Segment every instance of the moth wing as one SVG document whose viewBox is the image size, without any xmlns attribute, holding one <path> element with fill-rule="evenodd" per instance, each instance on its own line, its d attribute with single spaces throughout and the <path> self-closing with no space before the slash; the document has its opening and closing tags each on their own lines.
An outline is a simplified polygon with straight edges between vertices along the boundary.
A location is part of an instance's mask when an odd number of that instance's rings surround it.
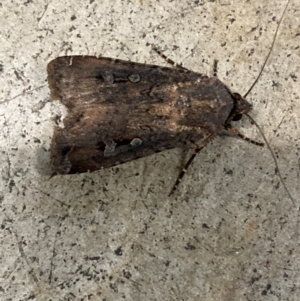
<svg viewBox="0 0 300 301">
<path fill-rule="evenodd" d="M 209 136 L 215 136 L 229 115 L 232 103 L 224 101 L 216 105 L 217 98 L 214 94 L 214 82 L 200 74 L 177 69 L 135 63 L 105 58 L 74 56 L 72 57 L 60 57 L 48 63 L 48 79 L 52 97 L 60 99 L 68 108 L 69 112 L 64 121 L 64 128 L 56 128 L 54 134 L 51 147 L 51 159 L 53 171 L 61 174 L 91 171 L 116 165 L 168 149 L 182 146 L 189 142 L 205 139 Z M 209 85 L 200 83 L 207 80 Z M 222 105 L 227 109 L 222 111 Z"/>
</svg>

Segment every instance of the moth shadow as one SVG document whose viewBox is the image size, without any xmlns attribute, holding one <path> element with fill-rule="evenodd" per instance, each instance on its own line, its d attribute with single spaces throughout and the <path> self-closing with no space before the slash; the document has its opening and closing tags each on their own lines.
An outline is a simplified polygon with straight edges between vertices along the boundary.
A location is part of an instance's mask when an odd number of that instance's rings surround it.
<svg viewBox="0 0 300 301">
<path fill-rule="evenodd" d="M 36 155 L 35 153 L 36 160 L 34 164 L 34 167 L 38 174 L 42 176 L 48 176 L 50 177 L 52 173 L 51 171 L 50 158 L 50 152 L 44 148 L 42 147 L 40 147 L 36 149 Z"/>
</svg>

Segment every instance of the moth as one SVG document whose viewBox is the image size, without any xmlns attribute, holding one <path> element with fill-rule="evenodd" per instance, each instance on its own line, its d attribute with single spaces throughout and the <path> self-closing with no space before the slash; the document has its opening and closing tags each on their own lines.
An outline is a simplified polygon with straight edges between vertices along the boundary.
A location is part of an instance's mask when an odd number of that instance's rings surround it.
<svg viewBox="0 0 300 301">
<path fill-rule="evenodd" d="M 48 79 L 52 98 L 60 100 L 68 109 L 68 114 L 64 121 L 64 128 L 56 127 L 54 131 L 51 147 L 51 161 L 53 172 L 57 174 L 68 174 L 89 172 L 113 166 L 176 147 L 185 147 L 189 144 L 195 147 L 197 152 L 225 129 L 232 129 L 231 122 L 240 120 L 243 115 L 251 110 L 252 106 L 242 97 L 236 93 L 232 93 L 229 88 L 216 77 L 211 77 L 179 67 L 173 68 L 143 64 L 108 58 L 87 56 L 65 56 L 56 58 L 48 64 Z"/>
<path fill-rule="evenodd" d="M 171 68 L 138 63 L 103 57 L 83 56 L 62 56 L 51 61 L 48 65 L 48 80 L 52 98 L 60 100 L 68 109 L 68 115 L 64 118 L 64 128 L 55 127 L 51 145 L 51 162 L 53 174 L 71 174 L 89 172 L 110 167 L 166 150 L 178 147 L 182 148 L 190 145 L 196 149 L 179 175 L 170 193 L 176 189 L 184 174 L 198 152 L 219 134 L 226 130 L 254 144 L 264 145 L 243 136 L 232 126 L 232 122 L 240 120 L 245 114 L 254 122 L 248 113 L 252 108 L 250 103 L 238 93 L 234 93 L 215 76 L 211 77 L 188 70 L 168 59 L 158 50 L 154 49 L 160 55 L 176 67 Z"/>
</svg>

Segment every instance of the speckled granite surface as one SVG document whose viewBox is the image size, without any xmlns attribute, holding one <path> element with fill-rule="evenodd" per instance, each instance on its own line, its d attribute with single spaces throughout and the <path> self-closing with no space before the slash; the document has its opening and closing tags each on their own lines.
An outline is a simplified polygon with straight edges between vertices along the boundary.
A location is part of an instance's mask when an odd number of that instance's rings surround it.
<svg viewBox="0 0 300 301">
<path fill-rule="evenodd" d="M 299 300 L 300 276 L 299 226 L 300 186 L 299 180 L 300 52 L 300 5 L 298 0 L 290 0 L 273 46 L 273 40 L 278 24 L 287 2 L 278 0 L 271 1 L 152 1 L 148 0 L 132 1 L 5 1 L 0 2 L 0 81 L 1 91 L 0 114 L 0 158 L 1 166 L 0 195 L 1 224 L 0 239 L 0 300 L 7 300 L 222 300 L 226 301 Z M 168 193 L 174 182 L 182 164 L 188 156 L 187 152 L 176 149 L 95 173 L 50 178 L 49 149 L 54 126 L 61 123 L 66 110 L 58 101 L 50 101 L 46 70 L 47 63 L 57 56 L 74 54 L 107 56 L 145 63 L 166 65 L 164 61 L 147 47 L 147 43 L 157 45 L 168 57 L 194 71 L 212 74 L 213 59 L 219 59 L 219 78 L 233 90 L 244 94 L 255 80 L 271 47 L 272 52 L 260 79 L 248 97 L 254 108 L 252 115 L 261 126 L 277 156 L 279 166 L 296 204 L 295 209 L 280 183 L 269 151 L 228 136 L 218 137 L 198 155 L 175 194 L 168 198 Z M 236 125 L 248 137 L 260 140 L 259 133 L 246 119 Z"/>
</svg>

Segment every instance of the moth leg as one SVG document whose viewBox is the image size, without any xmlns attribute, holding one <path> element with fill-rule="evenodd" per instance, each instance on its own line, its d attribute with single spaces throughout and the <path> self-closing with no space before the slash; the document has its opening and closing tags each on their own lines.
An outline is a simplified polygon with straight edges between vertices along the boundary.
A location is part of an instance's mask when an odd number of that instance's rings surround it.
<svg viewBox="0 0 300 301">
<path fill-rule="evenodd" d="M 218 69 L 218 60 L 215 59 L 214 61 L 213 70 L 213 76 L 216 77 L 217 77 Z"/>
<path fill-rule="evenodd" d="M 226 126 L 226 130 L 227 130 L 232 134 L 239 137 L 248 142 L 255 145 L 260 146 L 264 146 L 264 143 L 253 140 L 245 136 L 241 133 L 236 128 L 229 124 L 227 125 Z"/>
<path fill-rule="evenodd" d="M 170 192 L 168 196 L 171 196 L 173 193 L 175 191 L 182 180 L 183 177 L 187 171 L 188 168 L 196 156 L 204 147 L 205 146 L 200 146 L 202 147 L 197 147 L 194 151 L 194 152 L 189 159 L 185 165 L 182 169 L 178 176 L 176 181 Z"/>
<path fill-rule="evenodd" d="M 188 69 L 184 68 L 181 64 L 177 64 L 177 63 L 170 59 L 166 56 L 157 48 L 153 45 L 152 46 L 152 50 L 153 50 L 160 56 L 168 63 L 172 65 L 176 68 L 182 69 L 188 71 L 189 71 Z"/>
<path fill-rule="evenodd" d="M 176 181 L 170 192 L 168 196 L 171 196 L 173 193 L 177 188 L 186 172 L 187 172 L 188 168 L 193 161 L 197 154 L 214 138 L 214 135 L 209 135 L 203 142 L 201 146 L 197 146 L 193 153 L 185 165 L 182 169 L 178 176 Z"/>
</svg>

